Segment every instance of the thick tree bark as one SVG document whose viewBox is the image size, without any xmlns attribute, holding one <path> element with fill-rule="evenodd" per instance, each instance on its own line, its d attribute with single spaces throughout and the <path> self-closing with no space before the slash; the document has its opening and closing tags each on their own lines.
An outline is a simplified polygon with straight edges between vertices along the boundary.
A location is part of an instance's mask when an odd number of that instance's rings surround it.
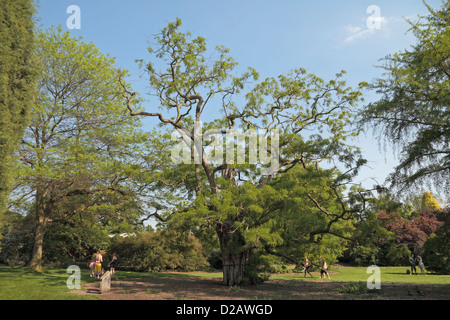
<svg viewBox="0 0 450 320">
<path fill-rule="evenodd" d="M 225 251 L 222 251 L 223 267 L 223 286 L 233 286 L 242 284 L 242 279 L 246 276 L 246 272 L 249 266 L 250 259 L 252 250 L 242 251 L 238 253 L 229 253 Z"/>
<path fill-rule="evenodd" d="M 48 190 L 48 188 L 45 192 L 41 182 L 37 188 L 36 193 L 36 203 L 35 207 L 36 217 L 36 228 L 34 245 L 31 262 L 29 266 L 32 271 L 42 272 L 42 266 L 43 246 L 46 226 L 49 221 L 48 217 L 46 215 L 45 201 L 44 197 Z"/>
<path fill-rule="evenodd" d="M 34 247 L 32 255 L 32 259 L 30 263 L 30 269 L 34 271 L 41 272 L 42 270 L 43 243 L 44 243 L 45 230 L 48 220 L 42 216 L 38 216 L 35 236 Z"/>
<path fill-rule="evenodd" d="M 242 237 L 239 236 L 239 233 L 230 229 L 228 224 L 225 222 L 217 225 L 217 234 L 219 238 L 221 253 L 222 253 L 223 267 L 223 286 L 230 286 L 241 285 L 244 277 L 250 277 L 247 272 L 251 262 L 251 258 L 254 246 L 250 245 L 246 245 L 243 241 Z M 247 279 L 248 284 L 252 284 L 254 283 L 253 279 Z"/>
</svg>

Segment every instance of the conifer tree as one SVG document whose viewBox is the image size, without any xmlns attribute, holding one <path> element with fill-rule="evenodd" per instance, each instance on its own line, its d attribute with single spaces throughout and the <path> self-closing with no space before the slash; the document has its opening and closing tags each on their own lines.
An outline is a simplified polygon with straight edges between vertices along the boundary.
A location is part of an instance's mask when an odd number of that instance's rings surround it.
<svg viewBox="0 0 450 320">
<path fill-rule="evenodd" d="M 37 77 L 36 66 L 33 55 L 34 47 L 34 23 L 33 19 L 34 7 L 32 0 L 0 0 L 0 119 L 0 218 L 7 208 L 8 198 L 14 183 L 14 162 L 13 154 L 17 148 L 19 143 L 30 120 L 30 110 L 33 103 L 35 81 Z"/>
<path fill-rule="evenodd" d="M 363 111 L 361 121 L 365 124 L 369 123 L 381 133 L 380 138 L 390 142 L 396 147 L 399 155 L 399 164 L 389 178 L 393 187 L 397 187 L 401 190 L 413 190 L 430 183 L 448 198 L 450 186 L 448 177 L 450 173 L 450 119 L 449 115 L 450 73 L 450 1 L 446 0 L 440 9 L 435 10 L 425 3 L 428 9 L 429 14 L 415 22 L 407 21 L 412 25 L 410 30 L 416 38 L 416 44 L 409 49 L 387 56 L 383 67 L 386 71 L 382 79 L 378 79 L 370 86 L 382 96 L 379 100 L 366 106 Z"/>
</svg>

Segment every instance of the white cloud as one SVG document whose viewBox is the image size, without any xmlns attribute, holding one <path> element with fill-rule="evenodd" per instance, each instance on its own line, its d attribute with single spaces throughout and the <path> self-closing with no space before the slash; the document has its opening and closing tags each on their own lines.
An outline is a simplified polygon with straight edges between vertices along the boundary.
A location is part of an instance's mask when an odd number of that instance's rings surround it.
<svg viewBox="0 0 450 320">
<path fill-rule="evenodd" d="M 378 32 L 384 33 L 386 35 L 388 32 L 388 19 L 385 17 L 379 16 L 381 17 L 371 17 L 367 20 L 365 24 L 357 25 L 359 26 L 351 25 L 347 25 L 345 28 L 346 38 L 344 39 L 344 43 L 352 43 L 358 40 L 370 38 Z"/>
<path fill-rule="evenodd" d="M 369 38 L 369 37 L 375 33 L 376 29 L 363 29 L 360 27 L 356 26 L 347 26 L 347 32 L 348 30 L 347 36 L 344 41 L 346 43 L 350 43 L 354 42 L 359 39 Z"/>
<path fill-rule="evenodd" d="M 360 32 L 361 30 L 362 32 L 362 27 L 358 26 L 348 25 L 346 28 L 348 33 L 351 34 L 355 34 Z"/>
</svg>

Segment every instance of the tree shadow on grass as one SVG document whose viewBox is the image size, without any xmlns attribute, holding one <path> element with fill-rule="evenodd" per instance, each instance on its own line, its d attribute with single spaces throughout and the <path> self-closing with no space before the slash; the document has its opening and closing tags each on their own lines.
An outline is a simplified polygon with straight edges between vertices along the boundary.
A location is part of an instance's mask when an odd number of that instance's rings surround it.
<svg viewBox="0 0 450 320">
<path fill-rule="evenodd" d="M 322 280 L 272 279 L 257 286 L 241 287 L 231 287 L 223 286 L 220 278 L 188 277 L 166 277 L 154 277 L 127 279 L 113 279 L 111 285 L 111 292 L 99 295 L 89 289 L 99 289 L 99 284 L 91 283 L 86 284 L 76 293 L 83 294 L 92 294 L 106 300 L 243 300 L 363 300 L 380 299 L 384 300 L 395 299 L 450 299 L 449 291 L 450 285 L 428 285 L 424 284 L 418 285 L 408 283 L 382 284 L 382 290 L 375 290 L 367 294 L 360 294 L 342 293 L 342 287 L 353 282 L 339 282 L 326 279 Z M 416 294 L 416 288 L 420 289 L 421 294 Z"/>
</svg>

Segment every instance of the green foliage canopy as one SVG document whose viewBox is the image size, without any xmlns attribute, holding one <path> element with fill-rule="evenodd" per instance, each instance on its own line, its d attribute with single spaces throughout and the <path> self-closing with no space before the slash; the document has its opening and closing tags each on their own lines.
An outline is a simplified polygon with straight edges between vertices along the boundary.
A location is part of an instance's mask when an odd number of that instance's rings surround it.
<svg viewBox="0 0 450 320">
<path fill-rule="evenodd" d="M 33 19 L 34 9 L 32 0 L 19 0 L 15 1 L 1 0 L 0 5 L 1 9 L 0 14 L 0 223 L 4 212 L 7 208 L 9 195 L 14 185 L 15 162 L 13 155 L 17 148 L 29 122 L 34 98 L 34 89 L 38 75 L 37 64 L 34 54 L 34 23 Z"/>
<path fill-rule="evenodd" d="M 136 159 L 143 155 L 143 143 L 149 137 L 139 129 L 141 125 L 139 119 L 129 117 L 124 110 L 120 92 L 123 87 L 128 85 L 118 81 L 120 77 L 126 77 L 126 72 L 117 68 L 114 59 L 101 53 L 94 45 L 70 36 L 70 32 L 63 32 L 61 28 L 53 28 L 39 33 L 37 52 L 42 69 L 36 93 L 36 98 L 31 121 L 22 140 L 19 150 L 20 165 L 17 171 L 19 184 L 16 189 L 14 202 L 19 206 L 35 206 L 34 212 L 37 223 L 36 230 L 35 248 L 31 265 L 36 271 L 41 268 L 42 249 L 47 223 L 61 221 L 88 211 L 95 211 L 101 216 L 112 218 L 118 215 L 125 219 L 127 214 L 139 214 L 134 208 L 134 186 L 129 180 L 138 175 L 145 175 L 142 170 L 137 170 Z"/>
<path fill-rule="evenodd" d="M 349 130 L 353 117 L 353 109 L 362 99 L 360 89 L 349 88 L 343 79 L 344 71 L 338 73 L 334 79 L 326 81 L 299 67 L 286 74 L 260 81 L 256 70 L 250 68 L 236 76 L 237 64 L 229 54 L 229 50 L 222 46 L 215 47 L 214 57 L 208 53 L 205 39 L 201 37 L 192 38 L 191 33 L 180 31 L 181 19 L 170 23 L 155 38 L 157 45 L 149 48 L 150 61 L 138 60 L 148 74 L 153 103 L 145 112 L 132 106 L 139 93 L 124 89 L 123 93 L 131 116 L 155 117 L 166 130 L 161 132 L 151 144 L 157 150 L 160 160 L 149 158 L 150 164 L 155 164 L 158 179 L 154 181 L 154 189 L 157 185 L 178 198 L 175 208 L 157 200 L 152 203 L 153 215 L 172 226 L 178 225 L 198 234 L 206 229 L 217 234 L 225 265 L 224 282 L 228 286 L 237 283 L 243 274 L 242 266 L 248 265 L 254 248 L 266 248 L 273 251 L 291 236 L 290 244 L 323 243 L 330 248 L 329 258 L 335 258 L 339 253 L 338 245 L 329 239 L 336 238 L 343 242 L 349 235 L 351 224 L 344 222 L 363 208 L 361 190 L 351 190 L 349 198 L 343 196 L 345 186 L 364 163 L 357 148 L 347 143 L 348 138 L 357 135 L 358 131 Z M 247 162 L 243 164 L 223 159 L 215 160 L 204 156 L 211 141 L 204 139 L 200 140 L 196 127 L 201 121 L 203 132 L 210 130 L 222 135 L 231 130 L 262 129 L 270 147 L 276 143 L 270 131 L 279 130 L 279 144 L 275 152 L 279 160 L 270 174 L 263 174 L 264 164 Z M 171 139 L 170 131 L 182 132 L 184 142 L 191 152 L 188 158 L 192 163 L 174 163 L 169 154 L 175 143 Z M 304 228 L 300 236 L 294 235 L 296 227 Z M 239 155 L 233 147 L 234 160 Z M 339 172 L 336 163 L 346 171 Z M 283 230 L 283 225 L 288 225 L 290 230 Z"/>
<path fill-rule="evenodd" d="M 361 114 L 361 123 L 370 123 L 382 133 L 381 137 L 398 148 L 400 163 L 388 179 L 393 185 L 402 189 L 420 185 L 426 182 L 430 182 L 439 190 L 445 192 L 447 197 L 450 189 L 450 180 L 444 178 L 450 176 L 450 97 L 450 1 L 445 1 L 439 10 L 434 10 L 427 5 L 430 14 L 415 22 L 410 22 L 411 30 L 416 38 L 417 42 L 411 49 L 388 56 L 384 59 L 386 63 L 383 67 L 386 71 L 384 77 L 374 82 L 370 87 L 382 96 L 378 101 L 367 105 Z"/>
</svg>

